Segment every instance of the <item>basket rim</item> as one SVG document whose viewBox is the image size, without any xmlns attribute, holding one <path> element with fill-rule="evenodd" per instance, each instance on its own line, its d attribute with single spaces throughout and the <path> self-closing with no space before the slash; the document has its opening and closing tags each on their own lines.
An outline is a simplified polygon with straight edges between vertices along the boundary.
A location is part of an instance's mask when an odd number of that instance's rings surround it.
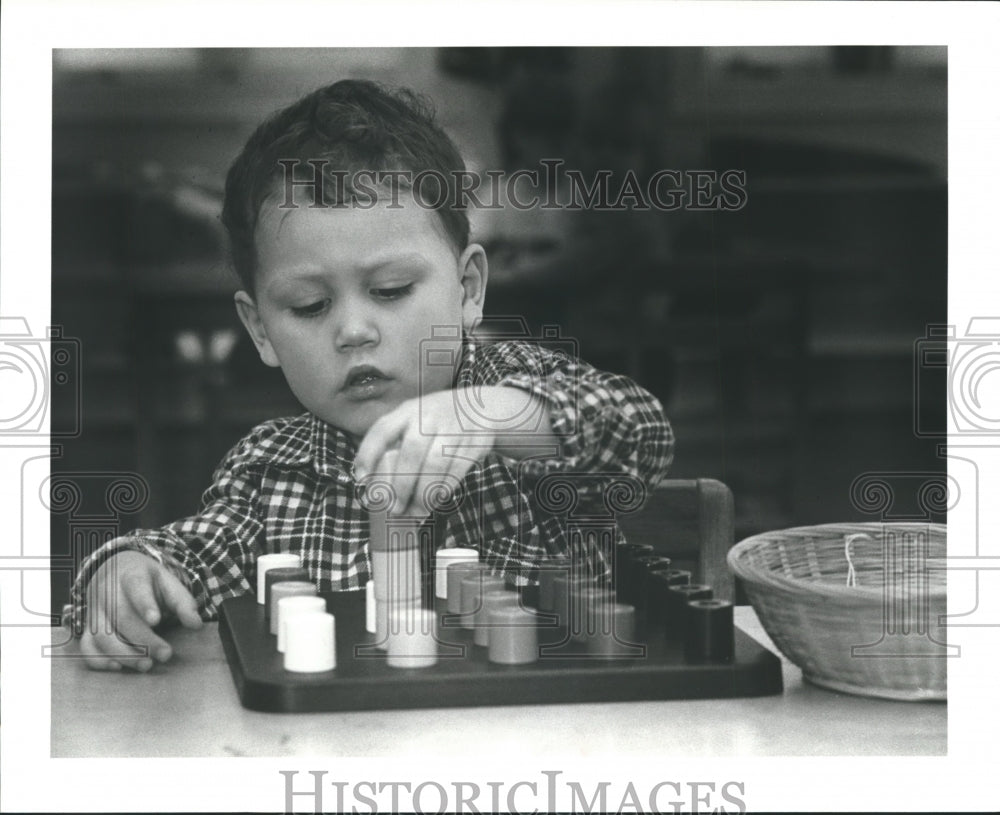
<svg viewBox="0 0 1000 815">
<path fill-rule="evenodd" d="M 734 574 L 750 586 L 783 590 L 787 594 L 797 595 L 803 598 L 814 598 L 820 596 L 835 600 L 866 600 L 882 602 L 886 589 L 882 586 L 852 586 L 821 583 L 811 583 L 776 572 L 764 572 L 750 568 L 741 558 L 744 553 L 774 539 L 778 535 L 813 532 L 862 533 L 888 528 L 903 529 L 929 529 L 946 534 L 947 524 L 936 523 L 883 521 L 879 522 L 848 522 L 798 526 L 764 532 L 746 538 L 732 546 L 727 554 L 727 563 Z M 934 599 L 946 597 L 946 587 L 935 587 L 929 593 Z"/>
</svg>

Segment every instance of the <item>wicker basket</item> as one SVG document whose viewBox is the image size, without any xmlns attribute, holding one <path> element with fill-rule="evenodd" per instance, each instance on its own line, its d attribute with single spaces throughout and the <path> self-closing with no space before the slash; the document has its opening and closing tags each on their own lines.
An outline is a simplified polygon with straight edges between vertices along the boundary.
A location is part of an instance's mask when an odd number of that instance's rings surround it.
<svg viewBox="0 0 1000 815">
<path fill-rule="evenodd" d="M 801 527 L 760 534 L 736 544 L 727 555 L 730 567 L 743 582 L 747 594 L 765 630 L 784 655 L 802 669 L 805 678 L 818 685 L 855 694 L 903 700 L 945 700 L 948 648 L 944 643 L 946 526 L 938 524 L 858 523 Z"/>
</svg>

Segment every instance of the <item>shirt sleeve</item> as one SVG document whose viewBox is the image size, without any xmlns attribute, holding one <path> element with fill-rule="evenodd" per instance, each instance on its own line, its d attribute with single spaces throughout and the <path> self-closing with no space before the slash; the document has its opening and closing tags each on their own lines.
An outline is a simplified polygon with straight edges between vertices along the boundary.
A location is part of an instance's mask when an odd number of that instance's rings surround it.
<svg viewBox="0 0 1000 815">
<path fill-rule="evenodd" d="M 503 342 L 483 348 L 477 360 L 475 380 L 481 383 L 520 388 L 533 394 L 548 406 L 552 430 L 562 444 L 558 457 L 543 456 L 521 462 L 522 471 L 536 477 L 553 472 L 591 473 L 604 476 L 625 474 L 640 479 L 649 490 L 665 476 L 673 457 L 674 437 L 670 424 L 658 400 L 626 376 L 600 371 L 588 364 L 565 354 L 526 342 Z"/>
<path fill-rule="evenodd" d="M 84 561 L 71 589 L 70 600 L 63 613 L 63 621 L 78 635 L 84 633 L 87 586 L 96 571 L 113 556 L 125 551 L 138 551 L 153 558 L 165 566 L 188 587 L 197 603 L 200 615 L 206 621 L 216 619 L 218 603 L 227 598 L 243 594 L 251 589 L 248 578 L 259 551 L 262 526 L 257 508 L 259 503 L 260 470 L 246 464 L 246 439 L 231 451 L 217 469 L 212 484 L 203 496 L 201 510 L 195 515 L 156 529 L 141 529 L 108 542 Z"/>
</svg>

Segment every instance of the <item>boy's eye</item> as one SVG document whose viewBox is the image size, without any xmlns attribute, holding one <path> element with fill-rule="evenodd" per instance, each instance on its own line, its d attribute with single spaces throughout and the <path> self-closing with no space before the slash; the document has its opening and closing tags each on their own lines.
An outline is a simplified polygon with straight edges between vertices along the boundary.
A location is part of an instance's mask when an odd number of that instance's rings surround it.
<svg viewBox="0 0 1000 815">
<path fill-rule="evenodd" d="M 412 283 L 401 286 L 374 288 L 371 290 L 372 295 L 379 299 L 386 300 L 391 300 L 400 298 L 409 294 L 413 287 Z"/>
<path fill-rule="evenodd" d="M 298 307 L 292 307 L 292 311 L 296 316 L 305 317 L 315 317 L 321 315 L 326 309 L 329 303 L 329 299 L 323 299 L 307 305 Z"/>
</svg>

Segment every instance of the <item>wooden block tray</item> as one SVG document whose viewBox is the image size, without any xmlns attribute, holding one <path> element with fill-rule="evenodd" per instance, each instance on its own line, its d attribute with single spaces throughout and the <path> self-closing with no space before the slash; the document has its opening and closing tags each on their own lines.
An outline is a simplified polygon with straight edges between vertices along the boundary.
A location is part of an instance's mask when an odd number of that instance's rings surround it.
<svg viewBox="0 0 1000 815">
<path fill-rule="evenodd" d="M 670 642 L 662 630 L 639 631 L 635 656 L 611 659 L 588 657 L 578 643 L 566 642 L 557 628 L 539 629 L 543 657 L 533 664 L 509 666 L 488 662 L 486 649 L 472 644 L 472 632 L 461 628 L 439 607 L 439 663 L 429 668 L 401 669 L 387 666 L 384 653 L 374 647 L 375 637 L 364 630 L 364 592 L 323 594 L 337 622 L 337 668 L 317 675 L 285 672 L 274 636 L 269 633 L 263 608 L 252 594 L 226 601 L 220 608 L 220 634 L 240 700 L 249 709 L 274 712 L 315 712 L 326 711 L 711 698 L 771 695 L 783 691 L 780 660 L 737 628 L 733 661 L 726 663 L 697 663 L 686 660 L 681 643 Z"/>
</svg>

